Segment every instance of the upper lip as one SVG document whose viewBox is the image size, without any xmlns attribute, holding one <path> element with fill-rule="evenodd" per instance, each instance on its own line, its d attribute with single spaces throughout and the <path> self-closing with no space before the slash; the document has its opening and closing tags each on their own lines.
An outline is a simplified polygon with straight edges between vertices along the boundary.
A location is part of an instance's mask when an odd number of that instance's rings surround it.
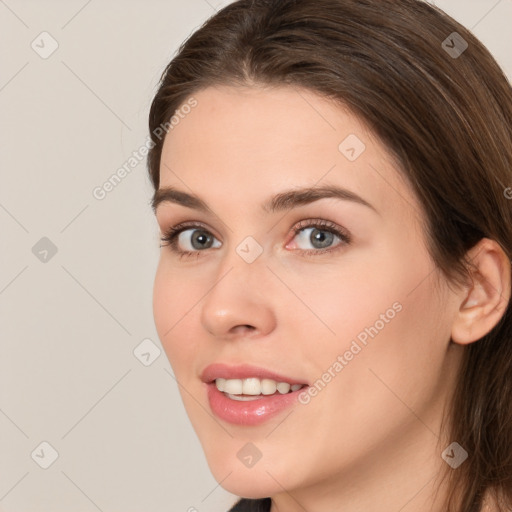
<svg viewBox="0 0 512 512">
<path fill-rule="evenodd" d="M 305 381 L 280 374 L 271 370 L 246 364 L 240 365 L 230 365 L 222 363 L 215 363 L 207 366 L 201 373 L 201 380 L 206 383 L 210 383 L 218 378 L 231 379 L 244 379 L 252 377 L 262 379 L 271 379 L 277 382 L 285 382 L 291 384 L 305 384 Z"/>
</svg>

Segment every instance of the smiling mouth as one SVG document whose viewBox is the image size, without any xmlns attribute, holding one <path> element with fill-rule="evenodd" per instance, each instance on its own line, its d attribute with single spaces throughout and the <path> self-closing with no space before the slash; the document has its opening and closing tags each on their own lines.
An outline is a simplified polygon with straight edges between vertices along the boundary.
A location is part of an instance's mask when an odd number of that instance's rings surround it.
<svg viewBox="0 0 512 512">
<path fill-rule="evenodd" d="M 218 378 L 214 380 L 216 389 L 232 400 L 245 401 L 259 400 L 266 396 L 283 395 L 297 391 L 306 386 L 306 384 L 292 384 L 285 382 L 279 382 L 275 380 L 266 378 L 262 379 L 254 377 L 242 379 L 232 379 Z"/>
<path fill-rule="evenodd" d="M 230 365 L 222 363 L 213 363 L 202 370 L 200 377 L 205 386 L 206 396 L 213 414 L 226 422 L 237 425 L 250 427 L 260 425 L 299 403 L 299 396 L 309 385 L 304 377 L 297 378 L 268 369 L 248 364 Z"/>
</svg>

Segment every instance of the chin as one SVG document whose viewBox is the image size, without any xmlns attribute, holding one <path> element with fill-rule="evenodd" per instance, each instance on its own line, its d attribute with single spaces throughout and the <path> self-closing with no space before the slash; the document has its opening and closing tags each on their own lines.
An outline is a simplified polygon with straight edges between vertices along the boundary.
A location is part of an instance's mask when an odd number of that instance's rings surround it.
<svg viewBox="0 0 512 512">
<path fill-rule="evenodd" d="M 251 471 L 247 471 L 245 475 L 233 472 L 226 478 L 226 474 L 213 474 L 217 482 L 227 491 L 237 496 L 245 498 L 257 499 L 270 497 L 282 491 L 282 487 L 277 484 L 266 472 L 265 475 L 252 473 Z"/>
<path fill-rule="evenodd" d="M 289 489 L 290 484 L 282 473 L 272 461 L 268 460 L 264 463 L 262 459 L 257 462 L 251 467 L 246 467 L 236 456 L 236 452 L 231 455 L 225 456 L 221 460 L 217 457 L 214 459 L 207 457 L 208 465 L 212 474 L 217 482 L 227 491 L 240 497 L 256 499 L 270 497 L 280 492 L 282 492 L 283 488 Z"/>
</svg>

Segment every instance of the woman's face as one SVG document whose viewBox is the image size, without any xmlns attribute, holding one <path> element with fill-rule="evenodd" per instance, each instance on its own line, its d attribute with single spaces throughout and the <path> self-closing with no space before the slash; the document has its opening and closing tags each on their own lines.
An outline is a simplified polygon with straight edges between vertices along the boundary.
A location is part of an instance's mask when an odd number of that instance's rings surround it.
<svg viewBox="0 0 512 512">
<path fill-rule="evenodd" d="M 247 497 L 272 496 L 286 489 L 336 485 L 336 480 L 349 474 L 354 485 L 374 468 L 415 461 L 421 466 L 433 453 L 442 416 L 442 409 L 459 360 L 449 338 L 456 305 L 427 252 L 421 221 L 420 206 L 383 147 L 355 116 L 310 92 L 285 86 L 273 89 L 220 87 L 201 90 L 182 112 L 165 139 L 160 170 L 160 190 L 171 187 L 181 194 L 163 195 L 155 213 L 162 233 L 185 222 L 173 245 L 163 245 L 154 285 L 154 315 L 157 331 L 179 384 L 183 402 L 216 479 L 230 492 Z M 334 187 L 348 191 L 334 195 Z M 176 251 L 191 251 L 185 257 Z"/>
</svg>

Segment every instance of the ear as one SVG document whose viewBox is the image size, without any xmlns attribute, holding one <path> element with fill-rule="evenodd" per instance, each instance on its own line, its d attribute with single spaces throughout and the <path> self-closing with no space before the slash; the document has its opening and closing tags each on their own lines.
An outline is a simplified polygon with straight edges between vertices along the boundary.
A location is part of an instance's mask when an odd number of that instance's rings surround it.
<svg viewBox="0 0 512 512">
<path fill-rule="evenodd" d="M 483 238 L 467 253 L 474 266 L 471 272 L 471 282 L 463 290 L 461 296 L 461 303 L 452 325 L 451 338 L 453 342 L 464 345 L 477 341 L 491 331 L 495 325 L 499 322 L 505 311 L 510 298 L 511 278 L 511 261 L 497 242 L 488 238 Z"/>
</svg>

